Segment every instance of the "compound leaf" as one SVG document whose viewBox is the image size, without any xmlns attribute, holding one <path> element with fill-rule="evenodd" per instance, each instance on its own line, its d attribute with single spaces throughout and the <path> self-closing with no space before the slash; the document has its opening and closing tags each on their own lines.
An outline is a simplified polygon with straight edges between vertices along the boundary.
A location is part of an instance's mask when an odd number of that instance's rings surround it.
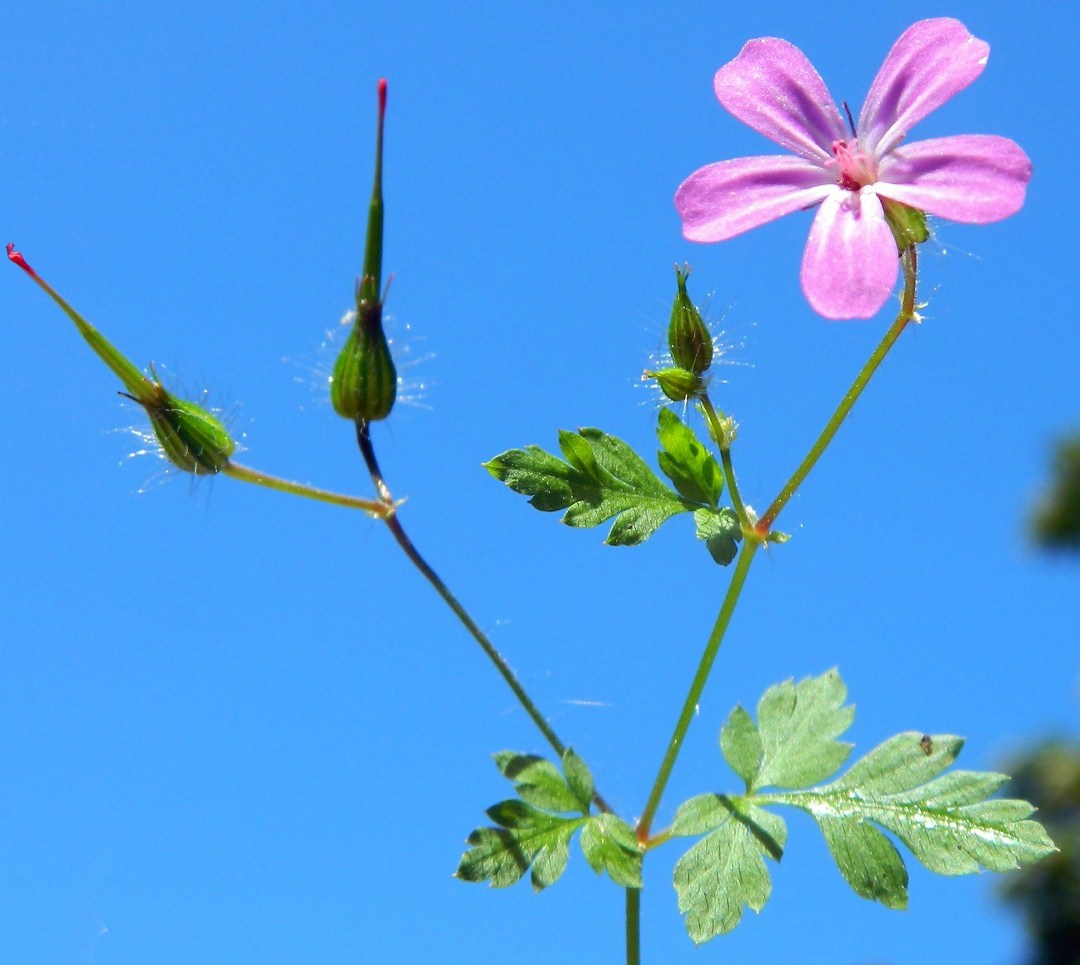
<svg viewBox="0 0 1080 965">
<path fill-rule="evenodd" d="M 561 521 L 575 527 L 594 527 L 616 517 L 606 540 L 609 545 L 637 545 L 644 541 L 671 516 L 696 508 L 663 483 L 626 443 L 595 428 L 585 428 L 576 433 L 563 431 L 558 435 L 565 462 L 535 446 L 505 452 L 484 465 L 489 472 L 516 492 L 530 496 L 530 504 L 542 511 L 566 510 Z"/>
</svg>

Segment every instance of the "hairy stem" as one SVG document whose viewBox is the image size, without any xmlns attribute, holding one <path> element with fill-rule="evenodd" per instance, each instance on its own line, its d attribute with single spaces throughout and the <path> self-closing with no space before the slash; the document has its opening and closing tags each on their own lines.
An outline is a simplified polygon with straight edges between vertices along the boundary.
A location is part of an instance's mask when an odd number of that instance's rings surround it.
<svg viewBox="0 0 1080 965">
<path fill-rule="evenodd" d="M 364 499 L 334 492 L 279 478 L 230 461 L 221 472 L 240 481 L 251 483 L 282 492 L 344 507 L 359 509 L 377 518 L 384 518 L 393 514 L 394 510 L 393 504 L 386 501 Z"/>
</svg>

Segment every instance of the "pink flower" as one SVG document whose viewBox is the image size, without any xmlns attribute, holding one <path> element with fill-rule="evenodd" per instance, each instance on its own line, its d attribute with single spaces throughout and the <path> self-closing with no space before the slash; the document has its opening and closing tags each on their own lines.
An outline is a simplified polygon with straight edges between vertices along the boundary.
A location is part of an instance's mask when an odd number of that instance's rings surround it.
<svg viewBox="0 0 1080 965">
<path fill-rule="evenodd" d="M 956 222 L 979 224 L 1007 218 L 1022 206 L 1032 166 L 1024 151 L 1011 140 L 991 135 L 960 135 L 902 144 L 907 133 L 915 124 L 976 79 L 986 65 L 990 46 L 972 36 L 958 20 L 941 18 L 920 21 L 906 30 L 889 52 L 870 89 L 854 134 L 848 131 L 822 79 L 801 51 L 780 38 L 750 40 L 736 58 L 717 71 L 714 87 L 720 103 L 736 117 L 794 154 L 743 158 L 711 164 L 696 171 L 679 188 L 674 199 L 687 240 L 705 242 L 723 241 L 794 211 L 819 205 L 801 263 L 801 284 L 811 306 L 827 319 L 870 318 L 887 302 L 898 274 L 898 248 L 884 214 L 883 198 Z"/>
</svg>

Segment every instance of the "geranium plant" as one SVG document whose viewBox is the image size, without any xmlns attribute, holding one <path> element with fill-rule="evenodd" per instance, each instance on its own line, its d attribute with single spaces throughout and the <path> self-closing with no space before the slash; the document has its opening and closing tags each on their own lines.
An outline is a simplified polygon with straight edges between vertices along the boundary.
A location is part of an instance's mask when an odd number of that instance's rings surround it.
<svg viewBox="0 0 1080 965">
<path fill-rule="evenodd" d="M 692 173 L 674 195 L 687 239 L 720 242 L 795 210 L 817 207 L 802 263 L 802 287 L 813 310 L 829 319 L 874 318 L 891 299 L 901 277 L 898 313 L 800 464 L 760 514 L 741 498 L 736 471 L 737 425 L 711 396 L 714 338 L 689 293 L 690 268 L 677 266 L 668 337 L 669 358 L 644 372 L 668 401 L 657 413 L 657 471 L 629 444 L 595 427 L 559 433 L 557 454 L 534 445 L 505 451 L 483 464 L 493 477 L 572 527 L 609 526 L 607 544 L 639 546 L 670 519 L 690 513 L 701 550 L 732 573 L 649 793 L 637 816 L 615 814 L 582 758 L 554 729 L 503 657 L 413 543 L 404 526 L 405 512 L 380 469 L 372 428 L 394 411 L 399 377 L 384 330 L 382 152 L 387 83 L 380 81 L 375 174 L 365 252 L 350 329 L 327 386 L 335 412 L 350 422 L 374 489 L 370 496 L 347 496 L 272 477 L 235 462 L 236 445 L 216 414 L 163 388 L 153 369 L 143 373 L 59 295 L 11 244 L 7 254 L 57 303 L 122 384 L 122 393 L 144 408 L 163 456 L 185 473 L 230 477 L 359 510 L 385 523 L 401 548 L 475 640 L 533 722 L 549 753 L 504 749 L 493 758 L 512 790 L 471 833 L 455 874 L 463 881 L 507 887 L 527 878 L 538 891 L 560 879 L 576 839 L 587 863 L 626 892 L 626 962 L 640 959 L 640 897 L 653 849 L 679 847 L 673 883 L 689 937 L 700 944 L 735 928 L 746 908 L 761 911 L 770 894 L 770 866 L 788 847 L 783 808 L 800 808 L 815 819 L 843 877 L 859 895 L 896 909 L 906 907 L 908 879 L 902 849 L 941 875 L 1007 870 L 1043 857 L 1055 848 L 1025 801 L 995 797 L 1006 776 L 950 769 L 964 745 L 956 735 L 904 731 L 848 764 L 852 746 L 840 740 L 854 718 L 838 671 L 771 686 L 750 710 L 737 705 L 720 727 L 720 749 L 735 778 L 719 789 L 703 779 L 701 792 L 673 809 L 669 825 L 655 827 L 666 789 L 722 643 L 731 629 L 738 636 L 738 601 L 759 550 L 789 539 L 775 526 L 895 342 L 920 319 L 918 247 L 931 236 L 930 215 L 970 223 L 992 222 L 1017 212 L 1023 202 L 1032 167 L 1019 145 L 996 135 L 962 135 L 908 143 L 909 129 L 982 73 L 990 48 L 954 19 L 933 19 L 912 25 L 887 55 L 857 120 L 837 107 L 818 74 L 797 47 L 775 37 L 752 40 L 715 75 L 716 96 L 727 110 L 792 153 L 717 162 Z"/>
</svg>

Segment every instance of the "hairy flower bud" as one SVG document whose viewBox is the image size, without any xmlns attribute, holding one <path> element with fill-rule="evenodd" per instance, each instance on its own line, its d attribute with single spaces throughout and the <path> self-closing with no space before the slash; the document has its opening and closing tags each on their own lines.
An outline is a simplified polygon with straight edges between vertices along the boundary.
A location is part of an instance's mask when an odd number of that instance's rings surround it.
<svg viewBox="0 0 1080 965">
<path fill-rule="evenodd" d="M 676 265 L 677 289 L 668 330 L 668 343 L 674 363 L 679 367 L 700 376 L 711 366 L 713 358 L 713 341 L 700 313 L 687 294 L 686 282 L 690 272 L 687 265 L 680 270 Z"/>
<path fill-rule="evenodd" d="M 642 376 L 642 380 L 655 379 L 665 396 L 672 401 L 681 402 L 693 399 L 705 389 L 705 380 L 698 374 L 677 366 L 657 371 L 645 371 Z"/>
</svg>

